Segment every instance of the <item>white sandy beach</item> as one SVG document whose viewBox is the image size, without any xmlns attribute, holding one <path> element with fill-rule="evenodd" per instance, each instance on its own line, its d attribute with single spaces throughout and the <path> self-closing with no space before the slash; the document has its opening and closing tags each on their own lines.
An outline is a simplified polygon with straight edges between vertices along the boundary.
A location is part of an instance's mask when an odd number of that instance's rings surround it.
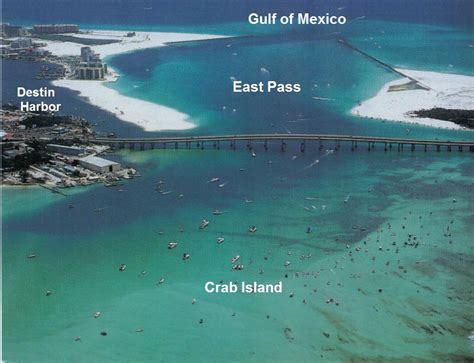
<svg viewBox="0 0 474 363">
<path fill-rule="evenodd" d="M 417 80 L 423 85 L 428 86 L 430 90 L 419 89 L 388 92 L 389 87 L 401 85 L 408 83 L 411 79 L 405 78 L 390 82 L 384 85 L 375 97 L 365 101 L 351 110 L 351 114 L 362 117 L 373 118 L 386 120 L 420 124 L 439 128 L 458 129 L 462 129 L 462 127 L 452 122 L 439 120 L 428 118 L 420 118 L 411 116 L 410 113 L 424 109 L 440 108 L 455 109 L 474 110 L 474 77 L 459 75 L 430 72 L 399 69 L 399 71 Z"/>
<path fill-rule="evenodd" d="M 69 88 L 76 91 L 90 103 L 112 113 L 121 120 L 133 123 L 141 127 L 146 131 L 181 130 L 188 129 L 195 127 L 188 115 L 168 107 L 134 98 L 125 96 L 114 90 L 106 87 L 105 83 L 117 80 L 117 74 L 109 67 L 110 74 L 105 81 L 72 80 L 68 79 L 57 80 L 52 82 L 53 86 Z M 120 40 L 120 43 L 90 46 L 94 51 L 100 54 L 102 58 L 122 53 L 145 49 L 166 46 L 166 42 L 175 42 L 223 38 L 226 36 L 202 34 L 143 32 L 136 32 L 135 37 L 126 37 L 126 31 L 102 31 L 89 31 L 85 34 L 77 34 L 76 37 L 85 38 L 112 39 Z M 36 40 L 47 44 L 46 48 L 57 56 L 80 55 L 81 44 L 70 42 Z"/>
</svg>

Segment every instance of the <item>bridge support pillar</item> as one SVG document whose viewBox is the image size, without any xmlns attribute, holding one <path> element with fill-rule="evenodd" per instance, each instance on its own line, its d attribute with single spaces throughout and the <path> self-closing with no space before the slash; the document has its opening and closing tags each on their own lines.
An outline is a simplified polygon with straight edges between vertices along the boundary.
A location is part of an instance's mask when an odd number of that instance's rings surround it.
<svg viewBox="0 0 474 363">
<path fill-rule="evenodd" d="M 460 145 L 458 147 L 459 152 L 463 152 L 463 147 L 464 146 Z"/>
<path fill-rule="evenodd" d="M 230 145 L 230 146 L 234 151 L 236 148 L 235 141 L 233 140 L 231 140 Z"/>
<path fill-rule="evenodd" d="M 201 146 L 201 150 L 205 149 L 204 148 L 204 141 L 202 141 Z"/>
<path fill-rule="evenodd" d="M 140 143 L 140 150 L 142 150 L 142 152 L 145 148 L 145 144 L 144 143 Z"/>
<path fill-rule="evenodd" d="M 411 150 L 412 152 L 415 151 L 415 144 L 412 144 L 411 146 Z"/>
<path fill-rule="evenodd" d="M 220 150 L 220 142 L 218 139 L 217 144 L 217 149 Z"/>
<path fill-rule="evenodd" d="M 129 149 L 133 150 L 134 148 L 134 144 L 132 141 L 129 145 Z"/>
<path fill-rule="evenodd" d="M 440 152 L 440 145 L 436 145 L 437 152 Z"/>
<path fill-rule="evenodd" d="M 469 149 L 470 152 L 474 152 L 474 146 L 470 146 Z"/>
<path fill-rule="evenodd" d="M 124 147 L 124 143 L 119 143 L 119 149 L 123 149 Z"/>
<path fill-rule="evenodd" d="M 281 151 L 284 152 L 286 151 L 286 146 L 287 146 L 285 141 L 283 139 L 281 142 Z"/>
<path fill-rule="evenodd" d="M 387 152 L 387 142 L 385 142 L 384 145 L 384 151 Z"/>
<path fill-rule="evenodd" d="M 305 152 L 305 141 L 303 141 L 300 146 L 300 152 Z"/>
<path fill-rule="evenodd" d="M 389 143 L 389 149 L 392 150 L 392 143 Z"/>
<path fill-rule="evenodd" d="M 451 145 L 448 145 L 447 149 L 449 153 L 450 151 L 451 153 Z"/>
<path fill-rule="evenodd" d="M 266 152 L 268 149 L 267 140 L 265 140 L 264 143 L 264 148 Z"/>
<path fill-rule="evenodd" d="M 163 144 L 163 149 L 166 149 L 167 148 L 167 144 L 165 141 Z"/>
<path fill-rule="evenodd" d="M 250 140 L 248 140 L 247 143 L 247 147 L 250 151 L 252 149 L 252 145 Z"/>
<path fill-rule="evenodd" d="M 371 145 L 369 140 L 368 145 L 368 151 L 371 151 Z"/>
<path fill-rule="evenodd" d="M 351 141 L 351 151 L 354 151 L 354 141 Z"/>
<path fill-rule="evenodd" d="M 427 144 L 424 144 L 424 152 L 427 152 Z"/>
<path fill-rule="evenodd" d="M 178 146 L 178 142 L 175 142 L 175 149 L 178 149 L 179 145 Z"/>
</svg>

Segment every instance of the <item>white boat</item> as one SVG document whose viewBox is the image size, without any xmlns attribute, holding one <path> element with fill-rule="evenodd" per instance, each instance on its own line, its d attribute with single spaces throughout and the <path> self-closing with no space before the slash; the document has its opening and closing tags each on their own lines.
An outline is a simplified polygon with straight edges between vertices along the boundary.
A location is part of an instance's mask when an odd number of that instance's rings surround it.
<svg viewBox="0 0 474 363">
<path fill-rule="evenodd" d="M 251 152 L 252 157 L 254 157 L 255 159 L 256 155 L 255 151 L 252 150 L 252 154 Z"/>
<path fill-rule="evenodd" d="M 238 255 L 234 256 L 231 260 L 231 263 L 234 263 L 240 259 L 240 255 Z"/>
<path fill-rule="evenodd" d="M 220 178 L 216 177 L 213 178 L 207 181 L 207 183 L 212 183 L 216 182 L 220 180 Z"/>
<path fill-rule="evenodd" d="M 233 266 L 233 270 L 242 270 L 244 269 L 244 265 L 242 264 L 238 264 Z"/>
<path fill-rule="evenodd" d="M 219 215 L 223 213 L 219 210 L 219 209 L 215 209 L 213 213 L 215 215 Z"/>
<path fill-rule="evenodd" d="M 185 260 L 189 259 L 190 255 L 189 253 L 183 253 L 182 259 Z"/>
<path fill-rule="evenodd" d="M 94 314 L 94 318 L 99 318 L 101 316 L 101 312 L 99 311 L 98 311 Z"/>
<path fill-rule="evenodd" d="M 219 187 L 222 188 L 229 182 L 227 181 L 221 184 L 219 184 Z"/>
<path fill-rule="evenodd" d="M 217 240 L 218 245 L 219 244 L 223 243 L 225 239 L 222 237 L 218 237 Z"/>
<path fill-rule="evenodd" d="M 251 226 L 248 231 L 252 233 L 253 233 L 257 231 L 257 227 L 255 226 Z"/>
<path fill-rule="evenodd" d="M 292 263 L 289 261 L 285 261 L 284 266 L 286 267 L 290 265 Z"/>
<path fill-rule="evenodd" d="M 119 272 L 120 270 L 121 272 L 126 270 L 127 266 L 125 264 L 121 264 L 119 268 Z"/>
<path fill-rule="evenodd" d="M 178 242 L 169 242 L 168 245 L 168 249 L 174 249 L 176 246 L 177 248 Z"/>
<path fill-rule="evenodd" d="M 208 226 L 210 222 L 208 220 L 204 219 L 203 219 L 199 227 L 199 229 L 203 229 L 207 227 Z"/>
</svg>

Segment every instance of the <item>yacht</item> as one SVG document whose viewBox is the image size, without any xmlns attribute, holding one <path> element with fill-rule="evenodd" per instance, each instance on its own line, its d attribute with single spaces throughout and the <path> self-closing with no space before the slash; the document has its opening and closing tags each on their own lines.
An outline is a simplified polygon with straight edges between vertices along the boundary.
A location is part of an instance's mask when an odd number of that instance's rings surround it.
<svg viewBox="0 0 474 363">
<path fill-rule="evenodd" d="M 240 259 L 240 255 L 238 255 L 234 256 L 231 260 L 231 263 L 234 263 Z"/>
<path fill-rule="evenodd" d="M 178 242 L 169 242 L 168 245 L 168 249 L 174 249 L 176 246 L 177 248 Z"/>
<path fill-rule="evenodd" d="M 210 222 L 208 220 L 204 219 L 203 219 L 199 227 L 199 229 L 203 229 L 207 227 L 208 226 Z"/>
<path fill-rule="evenodd" d="M 249 228 L 249 232 L 253 233 L 257 231 L 257 227 L 256 226 L 252 226 Z"/>
<path fill-rule="evenodd" d="M 289 261 L 285 261 L 284 266 L 286 267 L 290 265 L 292 263 Z"/>
<path fill-rule="evenodd" d="M 225 239 L 222 237 L 218 237 L 217 240 L 218 245 L 219 244 L 223 243 Z"/>
<path fill-rule="evenodd" d="M 215 177 L 207 181 L 207 183 L 212 183 L 216 182 L 220 180 L 218 177 Z"/>
<path fill-rule="evenodd" d="M 125 264 L 121 264 L 119 268 L 119 271 L 125 271 L 127 267 Z"/>
<path fill-rule="evenodd" d="M 182 259 L 185 260 L 189 259 L 190 255 L 189 253 L 183 253 Z"/>
</svg>

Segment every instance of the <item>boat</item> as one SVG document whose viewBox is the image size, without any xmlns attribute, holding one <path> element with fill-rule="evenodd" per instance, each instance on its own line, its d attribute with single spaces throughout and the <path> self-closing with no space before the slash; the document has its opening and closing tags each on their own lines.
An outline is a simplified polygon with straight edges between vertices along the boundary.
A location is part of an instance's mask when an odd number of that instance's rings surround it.
<svg viewBox="0 0 474 363">
<path fill-rule="evenodd" d="M 219 184 L 219 187 L 222 188 L 229 182 L 227 181 L 221 184 Z"/>
<path fill-rule="evenodd" d="M 162 277 L 161 277 L 158 283 L 160 284 L 164 283 L 165 279 Z"/>
<path fill-rule="evenodd" d="M 256 154 L 254 150 L 253 149 L 251 154 L 253 158 L 254 157 L 255 159 L 256 155 Z"/>
<path fill-rule="evenodd" d="M 219 215 L 223 213 L 219 210 L 219 209 L 215 209 L 213 213 L 215 215 Z"/>
<path fill-rule="evenodd" d="M 98 311 L 94 314 L 94 318 L 99 318 L 101 316 L 101 312 L 99 311 Z"/>
<path fill-rule="evenodd" d="M 218 245 L 219 244 L 223 243 L 225 239 L 222 237 L 218 237 L 217 240 Z"/>
<path fill-rule="evenodd" d="M 119 271 L 125 271 L 127 267 L 125 264 L 121 264 L 119 268 Z"/>
<path fill-rule="evenodd" d="M 160 191 L 158 192 L 162 195 L 166 195 L 172 193 L 172 191 Z"/>
<path fill-rule="evenodd" d="M 312 233 L 312 227 L 308 226 L 310 227 L 307 227 L 306 233 L 308 234 Z"/>
<path fill-rule="evenodd" d="M 292 263 L 289 261 L 285 261 L 284 266 L 286 267 L 290 265 Z"/>
<path fill-rule="evenodd" d="M 37 256 L 34 254 L 30 254 L 26 257 L 29 259 L 35 258 Z"/>
<path fill-rule="evenodd" d="M 220 178 L 216 177 L 213 178 L 207 181 L 207 183 L 212 183 L 216 182 L 220 180 Z"/>
<path fill-rule="evenodd" d="M 240 255 L 238 255 L 234 256 L 231 260 L 231 263 L 234 263 L 240 259 Z"/>
<path fill-rule="evenodd" d="M 245 203 L 253 203 L 253 200 L 246 198 L 245 201 Z"/>
<path fill-rule="evenodd" d="M 242 270 L 244 269 L 244 265 L 242 264 L 237 264 L 239 265 L 234 265 L 233 268 L 233 270 Z"/>
<path fill-rule="evenodd" d="M 184 193 L 183 195 L 182 193 L 178 195 L 178 198 L 183 198 L 184 197 Z"/>
<path fill-rule="evenodd" d="M 174 249 L 176 246 L 177 248 L 178 242 L 169 242 L 168 245 L 168 249 Z"/>
<path fill-rule="evenodd" d="M 199 227 L 199 229 L 203 229 L 207 227 L 208 226 L 210 222 L 208 220 L 204 219 L 203 219 Z"/>
<path fill-rule="evenodd" d="M 189 259 L 190 255 L 189 253 L 183 253 L 182 259 L 185 260 Z"/>
<path fill-rule="evenodd" d="M 248 231 L 252 233 L 253 233 L 257 231 L 257 227 L 255 226 L 251 226 Z"/>
</svg>

